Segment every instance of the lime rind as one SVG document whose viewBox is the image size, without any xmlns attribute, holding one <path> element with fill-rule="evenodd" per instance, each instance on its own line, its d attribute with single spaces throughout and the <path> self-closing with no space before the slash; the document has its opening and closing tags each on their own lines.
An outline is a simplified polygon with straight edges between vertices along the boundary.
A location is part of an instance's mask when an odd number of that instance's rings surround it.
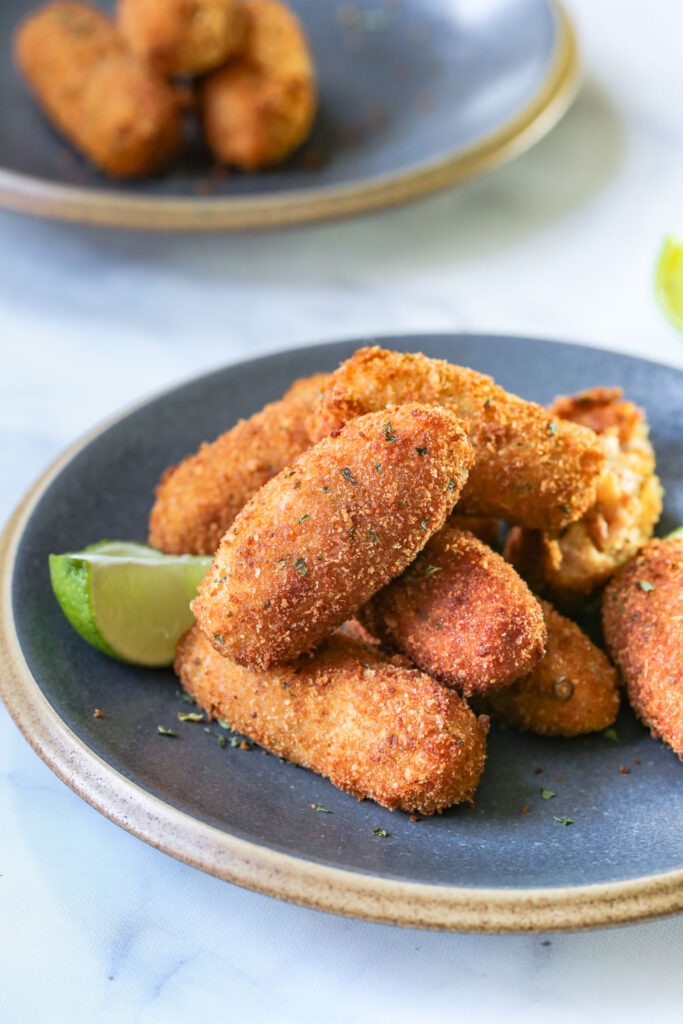
<svg viewBox="0 0 683 1024">
<path fill-rule="evenodd" d="M 679 331 L 683 332 L 683 240 L 669 234 L 664 240 L 657 263 L 655 282 L 655 290 L 660 307 L 671 324 Z"/>
<path fill-rule="evenodd" d="M 50 553 L 49 566 L 52 588 L 63 612 L 69 622 L 84 640 L 104 653 L 124 661 L 98 631 L 91 600 L 90 567 L 88 561 L 73 554 L 55 555 Z"/>
</svg>

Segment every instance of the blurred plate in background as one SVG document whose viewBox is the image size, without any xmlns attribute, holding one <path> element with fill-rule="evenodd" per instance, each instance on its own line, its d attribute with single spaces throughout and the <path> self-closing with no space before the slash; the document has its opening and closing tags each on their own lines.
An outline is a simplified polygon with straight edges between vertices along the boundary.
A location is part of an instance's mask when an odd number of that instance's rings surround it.
<svg viewBox="0 0 683 1024">
<path fill-rule="evenodd" d="M 322 3 L 318 0 L 289 0 L 307 32 L 314 56 L 320 89 L 320 112 L 310 140 L 288 163 L 274 170 L 245 176 L 216 169 L 198 137 L 190 138 L 183 154 L 164 175 L 126 185 L 106 179 L 52 130 L 33 101 L 14 64 L 11 52 L 13 34 L 20 20 L 41 5 L 35 0 L 5 0 L 0 7 L 0 204 L 29 213 L 95 223 L 148 228 L 238 229 L 270 226 L 338 217 L 408 200 L 488 170 L 523 151 L 548 132 L 572 102 L 578 83 L 578 63 L 573 28 L 556 0 L 360 0 L 350 3 Z M 109 9 L 115 5 L 108 0 L 99 5 Z"/>
</svg>

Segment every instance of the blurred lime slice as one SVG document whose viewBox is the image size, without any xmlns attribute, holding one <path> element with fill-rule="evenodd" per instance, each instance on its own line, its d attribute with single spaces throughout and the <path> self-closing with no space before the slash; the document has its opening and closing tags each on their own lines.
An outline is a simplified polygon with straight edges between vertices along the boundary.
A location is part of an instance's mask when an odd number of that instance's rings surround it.
<svg viewBox="0 0 683 1024">
<path fill-rule="evenodd" d="M 663 311 L 669 320 L 678 330 L 683 332 L 683 240 L 668 235 L 664 241 L 657 265 L 656 276 L 656 292 L 659 303 Z"/>
<path fill-rule="evenodd" d="M 118 541 L 103 541 L 79 551 L 49 556 L 50 575 L 54 592 L 66 617 L 83 638 L 104 653 L 132 663 L 148 666 L 164 666 L 173 663 L 176 642 L 194 620 L 189 604 L 212 561 L 209 556 L 170 556 L 140 544 Z"/>
<path fill-rule="evenodd" d="M 677 528 L 668 534 L 664 538 L 665 540 L 676 539 L 683 539 L 683 526 Z"/>
</svg>

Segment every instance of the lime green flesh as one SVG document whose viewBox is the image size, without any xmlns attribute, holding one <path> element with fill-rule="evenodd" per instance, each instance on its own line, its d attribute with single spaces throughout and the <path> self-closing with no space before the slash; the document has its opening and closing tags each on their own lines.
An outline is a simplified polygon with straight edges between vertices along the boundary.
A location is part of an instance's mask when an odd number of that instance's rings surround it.
<svg viewBox="0 0 683 1024">
<path fill-rule="evenodd" d="M 178 638 L 195 622 L 189 605 L 212 560 L 202 556 L 169 556 L 140 544 L 114 541 L 104 541 L 78 552 L 50 556 L 50 572 L 54 592 L 68 620 L 84 639 L 104 653 L 137 664 L 149 666 L 164 666 L 172 663 Z"/>
<path fill-rule="evenodd" d="M 669 320 L 678 330 L 683 332 L 683 240 L 668 236 L 664 241 L 657 266 L 656 277 L 656 291 L 658 300 L 662 309 Z"/>
<path fill-rule="evenodd" d="M 666 534 L 665 540 L 676 539 L 683 539 L 683 526 L 676 529 L 667 535 Z"/>
</svg>

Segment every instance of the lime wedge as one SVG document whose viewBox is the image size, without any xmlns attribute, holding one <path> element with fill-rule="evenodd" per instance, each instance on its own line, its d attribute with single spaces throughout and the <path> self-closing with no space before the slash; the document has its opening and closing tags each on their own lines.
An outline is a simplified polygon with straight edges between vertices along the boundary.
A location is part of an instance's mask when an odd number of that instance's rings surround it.
<svg viewBox="0 0 683 1024">
<path fill-rule="evenodd" d="M 678 330 L 683 332 L 683 240 L 668 235 L 664 241 L 657 265 L 656 276 L 656 292 L 659 303 L 663 311 L 669 320 Z"/>
<path fill-rule="evenodd" d="M 50 575 L 54 592 L 67 619 L 83 638 L 104 653 L 132 663 L 148 666 L 164 666 L 172 663 L 177 641 L 194 620 L 189 604 L 212 561 L 209 556 L 170 556 L 140 544 L 118 541 L 104 541 L 80 551 L 49 556 Z"/>
<path fill-rule="evenodd" d="M 664 538 L 665 540 L 676 539 L 683 539 L 683 526 L 677 528 L 668 534 Z"/>
</svg>

